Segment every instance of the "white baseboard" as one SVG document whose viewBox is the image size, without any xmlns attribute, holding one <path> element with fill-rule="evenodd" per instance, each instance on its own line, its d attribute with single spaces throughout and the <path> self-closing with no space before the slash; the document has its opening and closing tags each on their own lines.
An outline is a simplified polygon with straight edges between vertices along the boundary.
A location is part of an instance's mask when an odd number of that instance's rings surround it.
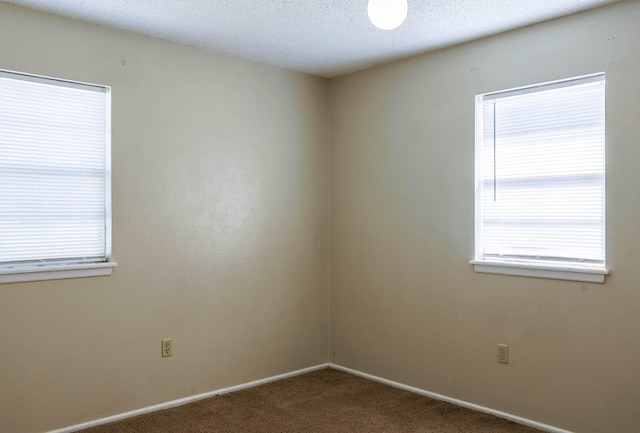
<svg viewBox="0 0 640 433">
<path fill-rule="evenodd" d="M 292 377 L 300 375 L 325 368 L 330 365 L 326 363 L 311 367 L 258 380 L 205 393 L 179 399 L 135 410 L 71 426 L 56 430 L 51 431 L 48 433 L 70 433 L 96 426 L 126 419 L 136 416 L 183 405 L 204 399 L 237 391 Z"/>
<path fill-rule="evenodd" d="M 572 432 L 517 416 L 489 408 L 474 404 L 428 391 L 372 375 L 345 367 L 333 363 L 329 363 L 329 367 L 338 370 L 358 376 L 373 381 L 404 390 L 417 394 L 443 401 L 456 405 L 492 415 L 523 425 L 547 432 L 552 433 L 572 433 Z"/>
<path fill-rule="evenodd" d="M 183 405 L 204 399 L 237 391 L 319 370 L 328 367 L 368 379 L 373 381 L 421 395 L 454 404 L 463 407 L 500 417 L 516 423 L 532 427 L 550 433 L 572 433 L 572 432 L 517 416 L 453 398 L 400 383 L 331 363 L 327 363 L 246 383 L 209 392 L 167 402 L 79 424 L 52 431 L 48 433 L 72 433 L 84 429 L 122 420 L 140 415 Z"/>
</svg>

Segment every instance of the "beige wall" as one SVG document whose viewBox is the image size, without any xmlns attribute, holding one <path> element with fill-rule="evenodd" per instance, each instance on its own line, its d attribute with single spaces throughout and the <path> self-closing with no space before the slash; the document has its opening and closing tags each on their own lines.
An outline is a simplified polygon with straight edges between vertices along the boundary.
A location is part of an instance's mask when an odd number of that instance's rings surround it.
<svg viewBox="0 0 640 433">
<path fill-rule="evenodd" d="M 113 87 L 113 133 L 114 259 L 120 264 L 111 277 L 0 286 L 0 432 L 32 433 L 74 424 L 326 362 L 327 296 L 327 244 L 331 241 L 331 362 L 580 433 L 629 432 L 640 430 L 636 410 L 640 397 L 640 202 L 640 145 L 640 49 L 640 1 L 629 2 L 361 72 L 328 82 L 308 76 L 0 4 L 0 68 L 106 84 Z M 476 274 L 468 263 L 473 251 L 473 103 L 475 94 L 601 71 L 607 72 L 608 263 L 613 273 L 603 285 Z M 495 343 L 511 345 L 511 365 L 495 363 Z M 175 357 L 160 359 L 160 338 L 174 338 Z M 328 131 L 331 135 L 330 219 L 327 205 Z"/>
<path fill-rule="evenodd" d="M 327 361 L 327 269 L 328 81 L 191 48 L 43 14 L 0 3 L 0 68 L 104 84 L 113 86 L 113 250 L 118 266 L 111 277 L 0 285 L 0 431 L 8 433 L 40 432 L 320 364 Z M 174 358 L 160 358 L 160 339 L 174 338 Z"/>
<path fill-rule="evenodd" d="M 627 433 L 640 431 L 640 221 L 640 2 L 631 1 L 331 80 L 331 172 L 330 176 L 331 358 L 332 362 L 459 399 L 581 433 Z M 612 273 L 604 285 L 479 274 L 468 263 L 473 254 L 474 166 L 474 98 L 475 94 L 603 71 L 607 74 L 607 203 L 608 263 Z M 508 366 L 496 364 L 496 343 L 510 344 L 512 362 Z"/>
</svg>

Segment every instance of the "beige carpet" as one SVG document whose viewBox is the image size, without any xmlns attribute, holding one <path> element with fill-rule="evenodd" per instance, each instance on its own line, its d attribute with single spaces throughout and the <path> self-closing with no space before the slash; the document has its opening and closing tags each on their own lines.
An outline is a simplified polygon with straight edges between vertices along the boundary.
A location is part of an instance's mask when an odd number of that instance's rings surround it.
<svg viewBox="0 0 640 433">
<path fill-rule="evenodd" d="M 211 398 L 179 407 L 144 415 L 114 423 L 83 430 L 84 433 L 436 433 L 534 433 L 538 430 L 513 423 L 509 421 L 383 385 L 332 369 L 324 369 L 318 371 L 249 389 Z"/>
</svg>

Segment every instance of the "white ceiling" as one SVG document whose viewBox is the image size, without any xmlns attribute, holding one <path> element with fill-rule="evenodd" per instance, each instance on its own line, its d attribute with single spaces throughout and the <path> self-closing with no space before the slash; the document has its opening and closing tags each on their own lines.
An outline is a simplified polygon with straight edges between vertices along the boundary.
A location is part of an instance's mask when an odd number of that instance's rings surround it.
<svg viewBox="0 0 640 433">
<path fill-rule="evenodd" d="M 614 0 L 409 0 L 409 13 L 404 25 L 393 31 L 378 30 L 369 21 L 367 15 L 367 0 L 4 0 L 5 2 L 203 48 L 211 51 L 224 53 L 255 61 L 325 77 L 333 77 L 399 58 L 448 46 L 618 1 Z"/>
</svg>

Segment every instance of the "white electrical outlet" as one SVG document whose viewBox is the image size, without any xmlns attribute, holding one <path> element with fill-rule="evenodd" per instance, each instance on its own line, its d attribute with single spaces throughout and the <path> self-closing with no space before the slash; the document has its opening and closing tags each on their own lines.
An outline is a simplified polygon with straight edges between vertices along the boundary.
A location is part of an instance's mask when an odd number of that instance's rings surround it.
<svg viewBox="0 0 640 433">
<path fill-rule="evenodd" d="M 509 364 L 509 346 L 505 344 L 498 344 L 497 347 L 497 361 L 498 363 Z"/>
<path fill-rule="evenodd" d="M 166 339 L 162 339 L 162 357 L 169 357 L 173 355 L 173 346 L 171 337 Z"/>
</svg>

